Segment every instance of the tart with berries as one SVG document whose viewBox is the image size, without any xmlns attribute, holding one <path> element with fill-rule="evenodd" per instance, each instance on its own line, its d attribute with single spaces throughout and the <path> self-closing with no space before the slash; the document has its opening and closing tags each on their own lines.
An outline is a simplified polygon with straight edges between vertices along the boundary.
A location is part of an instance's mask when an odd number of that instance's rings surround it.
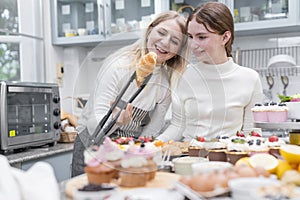
<svg viewBox="0 0 300 200">
<path fill-rule="evenodd" d="M 230 143 L 228 144 L 226 153 L 227 159 L 227 161 L 233 164 L 234 164 L 241 158 L 250 156 L 249 155 L 249 145 L 246 139 L 247 138 L 241 137 L 234 137 L 236 138 L 232 138 Z"/>
<path fill-rule="evenodd" d="M 189 156 L 194 157 L 206 157 L 208 155 L 208 151 L 206 150 L 204 146 L 205 142 L 206 141 L 204 137 L 200 136 L 196 136 L 195 138 L 190 141 L 189 148 L 188 150 Z"/>
<path fill-rule="evenodd" d="M 281 146 L 285 144 L 285 141 L 277 136 L 278 135 L 273 135 L 271 136 L 267 139 L 265 143 L 269 148 L 269 153 L 275 156 L 275 157 L 279 157 L 280 155 L 280 154 L 279 150 Z"/>
</svg>

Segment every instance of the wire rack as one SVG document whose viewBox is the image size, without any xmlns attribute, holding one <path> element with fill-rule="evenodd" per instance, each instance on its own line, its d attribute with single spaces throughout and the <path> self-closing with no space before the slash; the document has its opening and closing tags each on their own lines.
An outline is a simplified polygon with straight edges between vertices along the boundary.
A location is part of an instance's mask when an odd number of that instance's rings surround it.
<svg viewBox="0 0 300 200">
<path fill-rule="evenodd" d="M 251 68 L 256 70 L 262 76 L 300 76 L 300 46 L 290 46 L 292 47 L 287 47 L 269 48 L 259 49 L 243 50 L 237 49 L 234 53 L 234 57 L 236 62 L 242 66 Z M 296 63 L 296 67 L 285 66 L 273 68 L 267 68 L 267 65 L 270 58 L 274 56 L 280 54 L 286 54 L 291 56 L 295 59 Z"/>
</svg>

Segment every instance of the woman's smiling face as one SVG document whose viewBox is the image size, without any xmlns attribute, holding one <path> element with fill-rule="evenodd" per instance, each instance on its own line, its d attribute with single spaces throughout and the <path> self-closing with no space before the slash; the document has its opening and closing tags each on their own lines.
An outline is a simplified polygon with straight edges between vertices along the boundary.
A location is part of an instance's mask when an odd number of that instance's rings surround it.
<svg viewBox="0 0 300 200">
<path fill-rule="evenodd" d="M 147 47 L 148 51 L 156 52 L 157 56 L 157 64 L 161 64 L 167 60 L 177 55 L 182 43 L 183 36 L 181 30 L 180 26 L 178 25 L 177 21 L 172 19 L 173 20 L 167 20 L 159 24 L 152 29 L 148 37 L 147 43 Z"/>
<path fill-rule="evenodd" d="M 204 25 L 197 22 L 194 17 L 189 23 L 188 26 L 188 30 L 189 44 L 192 51 L 196 58 L 201 61 L 208 64 L 216 64 L 224 62 L 224 59 L 227 58 L 225 49 L 225 45 L 228 40 L 224 40 L 224 36 L 213 32 L 212 30 L 208 31 Z"/>
</svg>

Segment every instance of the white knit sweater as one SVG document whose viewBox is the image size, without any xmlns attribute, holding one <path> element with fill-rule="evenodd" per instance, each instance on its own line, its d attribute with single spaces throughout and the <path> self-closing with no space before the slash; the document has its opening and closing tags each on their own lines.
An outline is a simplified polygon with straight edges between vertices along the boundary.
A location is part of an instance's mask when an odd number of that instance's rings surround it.
<svg viewBox="0 0 300 200">
<path fill-rule="evenodd" d="M 214 138 L 220 135 L 231 135 L 235 134 L 237 130 L 253 128 L 253 119 L 251 109 L 255 103 L 262 103 L 262 88 L 260 78 L 257 72 L 249 68 L 243 67 L 238 65 L 233 62 L 231 57 L 227 62 L 219 65 L 210 65 L 202 63 L 197 63 L 197 65 L 190 65 L 183 75 L 177 86 L 172 94 L 172 118 L 170 126 L 157 138 L 164 141 L 171 140 L 190 140 L 196 136 L 203 136 L 206 138 Z"/>
</svg>

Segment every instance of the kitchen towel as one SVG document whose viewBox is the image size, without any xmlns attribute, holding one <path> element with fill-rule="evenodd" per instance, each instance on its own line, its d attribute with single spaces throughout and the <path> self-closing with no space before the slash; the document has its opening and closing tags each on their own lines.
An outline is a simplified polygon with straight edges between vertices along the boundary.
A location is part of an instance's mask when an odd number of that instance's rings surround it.
<svg viewBox="0 0 300 200">
<path fill-rule="evenodd" d="M 45 162 L 38 162 L 34 164 L 31 168 L 26 171 L 21 170 L 10 166 L 6 157 L 1 155 L 0 156 L 0 164 L 1 168 L 0 173 L 0 199 L 21 200 L 59 200 L 60 198 L 59 186 L 55 177 L 54 171 L 51 165 Z"/>
</svg>

